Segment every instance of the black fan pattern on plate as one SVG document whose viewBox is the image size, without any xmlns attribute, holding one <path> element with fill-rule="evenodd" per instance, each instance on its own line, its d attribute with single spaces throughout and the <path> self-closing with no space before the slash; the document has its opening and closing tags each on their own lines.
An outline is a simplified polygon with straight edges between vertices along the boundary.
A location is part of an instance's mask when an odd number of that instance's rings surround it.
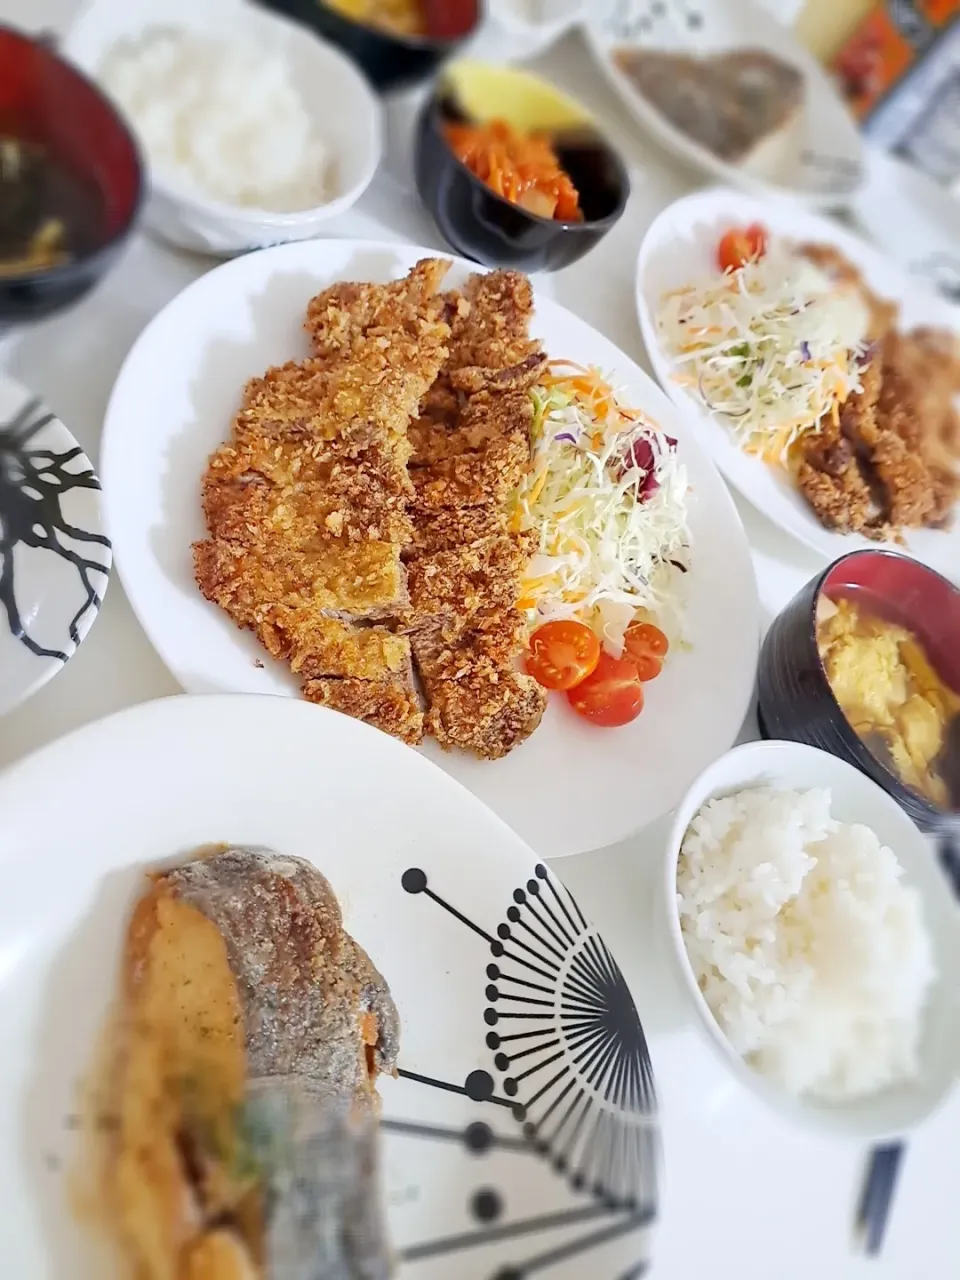
<svg viewBox="0 0 960 1280">
<path fill-rule="evenodd" d="M 56 417 L 32 398 L 7 422 L 0 425 L 0 608 L 5 614 L 11 634 L 36 655 L 65 662 L 80 640 L 85 621 L 100 608 L 102 593 L 101 579 L 108 573 L 110 541 L 105 535 L 72 525 L 63 511 L 63 495 L 78 489 L 100 489 L 100 484 L 79 446 L 60 452 L 37 444 L 36 439 Z M 32 638 L 18 606 L 14 553 L 18 547 L 46 550 L 75 567 L 81 587 L 80 606 L 68 622 L 70 647 L 48 648 Z M 88 555 L 72 547 L 71 541 L 89 548 Z M 96 548 L 104 548 L 108 554 L 96 558 Z"/>
<path fill-rule="evenodd" d="M 435 891 L 422 868 L 409 868 L 402 877 L 403 888 L 436 904 L 482 940 L 492 961 L 486 967 L 485 1041 L 501 1086 L 491 1071 L 475 1070 L 460 1084 L 401 1069 L 400 1077 L 496 1108 L 515 1122 L 513 1133 L 503 1134 L 483 1120 L 460 1129 L 385 1118 L 383 1129 L 428 1141 L 456 1143 L 475 1156 L 497 1148 L 545 1161 L 582 1202 L 573 1208 L 511 1221 L 504 1196 L 494 1187 L 478 1187 L 468 1206 L 478 1230 L 417 1243 L 401 1252 L 402 1261 L 412 1262 L 491 1243 L 566 1229 L 562 1242 L 499 1268 L 489 1280 L 521 1280 L 650 1225 L 656 1220 L 659 1141 L 653 1073 L 643 1030 L 626 982 L 604 942 L 584 918 L 574 898 L 541 864 L 525 886 L 517 889 L 503 919 L 492 934 Z M 638 1247 L 637 1261 L 619 1280 L 637 1280 L 650 1261 Z M 583 1228 L 571 1239 L 569 1228 Z"/>
</svg>

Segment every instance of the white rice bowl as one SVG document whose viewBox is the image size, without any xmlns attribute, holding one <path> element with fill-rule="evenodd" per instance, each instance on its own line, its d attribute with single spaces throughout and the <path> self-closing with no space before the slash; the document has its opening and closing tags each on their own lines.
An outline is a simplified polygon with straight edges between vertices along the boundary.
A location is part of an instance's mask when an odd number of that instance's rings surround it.
<svg viewBox="0 0 960 1280">
<path fill-rule="evenodd" d="M 689 824 L 677 863 L 677 903 L 683 940 L 698 987 L 730 1046 L 754 1068 L 791 1094 L 841 1102 L 861 1098 L 919 1076 L 923 1012 L 937 969 L 919 890 L 904 885 L 897 857 L 866 825 L 841 823 L 831 816 L 831 792 L 823 787 L 800 791 L 759 786 L 707 801 Z"/>
</svg>

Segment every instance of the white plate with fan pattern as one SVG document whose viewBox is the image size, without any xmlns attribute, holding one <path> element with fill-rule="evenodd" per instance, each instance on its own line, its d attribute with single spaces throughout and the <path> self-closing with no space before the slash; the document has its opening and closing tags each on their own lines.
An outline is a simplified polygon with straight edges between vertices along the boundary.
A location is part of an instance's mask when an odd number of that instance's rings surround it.
<svg viewBox="0 0 960 1280">
<path fill-rule="evenodd" d="M 16 382 L 0 374 L 0 715 L 14 708 L 52 678 L 72 656 L 97 618 L 111 567 L 111 546 L 102 528 L 100 484 L 89 461 L 68 429 L 41 401 Z"/>
<path fill-rule="evenodd" d="M 199 490 L 208 457 L 228 434 L 246 380 L 272 365 L 309 354 L 301 322 L 310 296 L 339 279 L 385 280 L 402 275 L 430 251 L 405 245 L 329 240 L 273 248 L 220 266 L 184 291 L 147 327 L 129 355 L 110 399 L 101 447 L 107 514 L 118 566 L 129 599 L 149 638 L 182 685 L 190 692 L 264 692 L 297 695 L 300 683 L 220 610 L 205 600 L 195 584 L 191 544 L 205 535 Z M 698 771 L 731 745 L 742 725 L 752 693 L 759 645 L 759 615 L 754 574 L 745 532 L 722 480 L 663 393 L 624 353 L 562 307 L 538 295 L 531 329 L 551 356 L 602 367 L 625 396 L 679 441 L 678 454 L 690 481 L 691 570 L 681 579 L 687 647 L 677 644 L 658 679 L 646 686 L 644 711 L 621 729 L 600 729 L 577 716 L 562 695 L 552 696 L 540 728 L 503 760 L 487 761 L 428 742 L 422 750 L 477 795 L 545 857 L 568 855 L 612 844 L 669 810 Z M 461 285 L 473 264 L 455 260 L 448 282 Z"/>
<path fill-rule="evenodd" d="M 390 985 L 402 1021 L 399 1079 L 382 1082 L 383 1163 L 390 1232 L 406 1280 L 482 1280 L 533 1275 L 544 1280 L 616 1280 L 645 1271 L 658 1200 L 658 1136 L 650 1061 L 639 1017 L 616 962 L 565 889 L 507 826 L 428 760 L 368 726 L 289 698 L 184 695 L 134 707 L 69 735 L 0 775 L 0 1026 L 0 1165 L 4 1274 L 24 1280 L 121 1280 L 115 1263 L 71 1211 L 76 1177 L 89 1183 L 84 1129 L 111 1119 L 89 1113 L 83 1090 L 120 976 L 120 947 L 133 902 L 144 892 L 146 869 L 186 858 L 211 841 L 258 845 L 309 859 L 327 876 L 341 904 L 346 925 Z"/>
<path fill-rule="evenodd" d="M 714 178 L 755 192 L 778 191 L 816 206 L 838 206 L 846 203 L 864 181 L 861 138 L 852 119 L 821 65 L 768 10 L 748 0 L 598 0 L 585 11 L 584 26 L 587 40 L 604 74 L 637 120 L 666 149 Z M 701 57 L 743 50 L 761 50 L 794 67 L 803 77 L 803 99 L 800 108 L 783 128 L 763 140 L 741 163 L 725 161 L 677 127 L 647 99 L 617 65 L 614 54 L 623 49 Z"/>
</svg>

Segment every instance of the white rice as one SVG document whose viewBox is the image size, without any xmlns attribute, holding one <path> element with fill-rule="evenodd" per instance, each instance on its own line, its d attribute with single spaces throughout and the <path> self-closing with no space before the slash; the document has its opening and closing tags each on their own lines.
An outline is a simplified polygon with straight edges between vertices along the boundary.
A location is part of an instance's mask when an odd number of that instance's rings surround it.
<svg viewBox="0 0 960 1280">
<path fill-rule="evenodd" d="M 678 863 L 678 911 L 688 955 L 702 993 L 719 1025 L 737 1053 L 792 1094 L 839 1100 L 856 1098 L 916 1076 L 924 1004 L 936 971 L 919 893 L 901 883 L 902 870 L 893 852 L 866 826 L 841 824 L 830 817 L 830 790 L 793 791 L 759 787 L 707 802 L 687 829 Z"/>
<path fill-rule="evenodd" d="M 187 183 L 206 196 L 221 202 L 282 213 L 319 206 L 330 198 L 331 162 L 280 53 L 249 44 L 220 41 L 183 29 L 154 26 L 134 40 L 122 40 L 109 51 L 98 74 L 103 85 L 130 118 L 156 172 Z"/>
</svg>

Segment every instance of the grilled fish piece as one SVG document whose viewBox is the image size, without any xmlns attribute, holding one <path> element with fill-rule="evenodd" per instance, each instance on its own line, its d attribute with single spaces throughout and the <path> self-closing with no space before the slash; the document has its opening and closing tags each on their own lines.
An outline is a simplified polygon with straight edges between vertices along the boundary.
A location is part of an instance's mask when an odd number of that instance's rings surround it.
<svg viewBox="0 0 960 1280">
<path fill-rule="evenodd" d="M 614 62 L 640 93 L 676 127 L 718 157 L 736 163 L 746 159 L 760 142 L 786 125 L 803 104 L 804 80 L 801 71 L 764 50 L 747 49 L 701 58 L 666 52 L 621 48 L 614 53 Z"/>
<path fill-rule="evenodd" d="M 392 1272 L 377 1187 L 377 1075 L 395 1071 L 400 1024 L 387 984 L 343 926 L 339 905 L 327 881 L 309 862 L 259 849 L 229 848 L 154 877 L 151 887 L 134 912 L 125 943 L 123 1025 L 114 1090 L 119 1114 L 107 1190 L 122 1243 L 137 1280 L 381 1280 Z"/>
</svg>

